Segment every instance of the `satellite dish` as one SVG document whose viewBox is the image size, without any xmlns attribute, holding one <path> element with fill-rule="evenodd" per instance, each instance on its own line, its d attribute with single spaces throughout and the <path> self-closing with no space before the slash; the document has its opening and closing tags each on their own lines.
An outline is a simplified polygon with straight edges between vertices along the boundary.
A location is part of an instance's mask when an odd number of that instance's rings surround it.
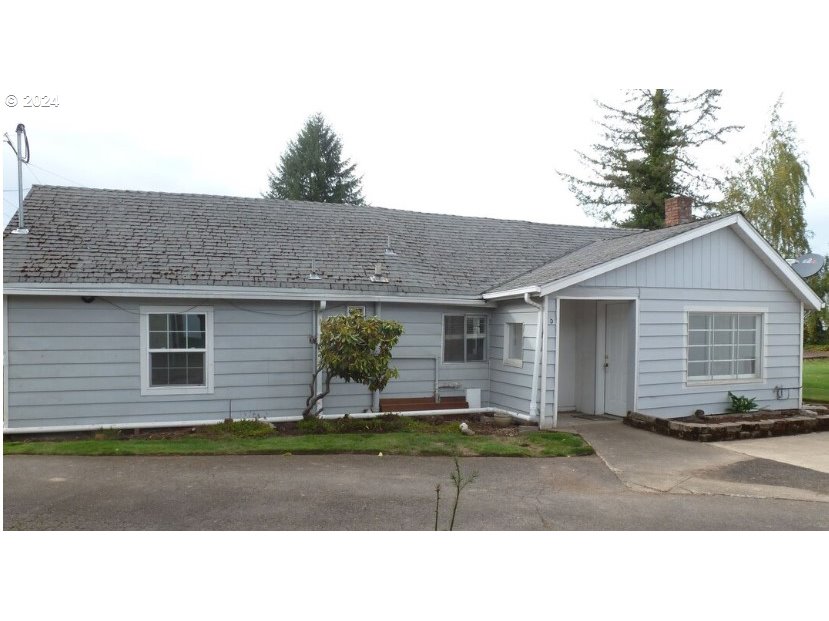
<svg viewBox="0 0 829 621">
<path fill-rule="evenodd" d="M 793 269 L 802 277 L 805 278 L 812 276 L 821 270 L 824 265 L 825 257 L 821 255 L 812 253 L 807 253 L 796 259 L 792 264 Z"/>
</svg>

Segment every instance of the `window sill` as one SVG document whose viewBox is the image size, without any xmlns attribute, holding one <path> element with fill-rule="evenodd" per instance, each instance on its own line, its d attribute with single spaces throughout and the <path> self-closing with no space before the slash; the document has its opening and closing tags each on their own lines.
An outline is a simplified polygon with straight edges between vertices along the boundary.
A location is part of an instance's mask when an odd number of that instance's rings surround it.
<svg viewBox="0 0 829 621">
<path fill-rule="evenodd" d="M 718 379 L 710 380 L 686 380 L 685 384 L 688 387 L 703 386 L 716 386 L 738 384 L 763 384 L 766 380 L 761 377 L 757 377 L 753 378 Z"/>
<path fill-rule="evenodd" d="M 161 386 L 159 387 L 144 387 L 141 391 L 141 396 L 180 396 L 204 394 L 213 394 L 213 389 L 209 386 Z"/>
</svg>

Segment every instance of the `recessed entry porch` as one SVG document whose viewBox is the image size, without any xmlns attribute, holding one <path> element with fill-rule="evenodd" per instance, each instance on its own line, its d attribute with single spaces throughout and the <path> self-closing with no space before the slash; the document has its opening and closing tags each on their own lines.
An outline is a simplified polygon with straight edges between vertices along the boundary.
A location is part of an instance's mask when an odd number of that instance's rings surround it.
<svg viewBox="0 0 829 621">
<path fill-rule="evenodd" d="M 559 327 L 556 369 L 558 374 L 558 387 L 557 411 L 590 414 L 622 416 L 635 409 L 636 391 L 637 301 L 633 299 L 559 299 Z"/>
</svg>

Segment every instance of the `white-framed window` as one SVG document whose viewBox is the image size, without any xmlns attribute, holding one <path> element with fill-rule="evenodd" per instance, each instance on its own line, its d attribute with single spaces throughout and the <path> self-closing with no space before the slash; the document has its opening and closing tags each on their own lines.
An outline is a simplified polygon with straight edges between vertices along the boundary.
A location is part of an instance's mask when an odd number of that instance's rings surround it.
<svg viewBox="0 0 829 621">
<path fill-rule="evenodd" d="M 758 312 L 706 312 L 688 311 L 687 380 L 691 382 L 700 382 L 759 379 L 762 375 L 762 338 L 763 314 Z"/>
<path fill-rule="evenodd" d="M 165 306 L 141 306 L 140 314 L 141 395 L 213 394 L 213 309 L 209 307 Z"/>
<path fill-rule="evenodd" d="M 349 315 L 354 311 L 361 315 L 365 317 L 366 315 L 366 306 L 350 305 L 346 309 L 346 314 Z"/>
<path fill-rule="evenodd" d="M 443 333 L 443 362 L 456 363 L 486 361 L 487 335 L 487 317 L 480 315 L 452 315 L 446 314 L 444 318 Z"/>
<path fill-rule="evenodd" d="M 505 323 L 505 329 L 504 352 L 504 364 L 518 367 L 522 367 L 523 363 L 523 335 L 524 323 Z"/>
</svg>

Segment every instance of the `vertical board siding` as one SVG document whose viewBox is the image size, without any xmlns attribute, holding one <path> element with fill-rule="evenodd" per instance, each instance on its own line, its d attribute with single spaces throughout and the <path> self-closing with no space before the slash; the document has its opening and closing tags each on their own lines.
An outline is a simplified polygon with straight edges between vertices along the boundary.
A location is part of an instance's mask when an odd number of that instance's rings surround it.
<svg viewBox="0 0 829 621">
<path fill-rule="evenodd" d="M 538 310 L 522 301 L 501 304 L 492 313 L 492 337 L 489 349 L 491 374 L 490 378 L 489 401 L 491 406 L 521 413 L 528 414 L 531 396 L 532 376 L 538 315 Z M 518 367 L 504 364 L 504 341 L 507 323 L 523 323 L 523 354 L 522 367 Z M 548 395 L 552 396 L 553 379 L 555 375 L 550 375 L 548 381 Z M 555 351 L 553 346 L 550 350 L 551 358 Z M 554 308 L 550 313 L 550 317 L 555 317 Z M 552 403 L 548 396 L 548 403 Z"/>
<path fill-rule="evenodd" d="M 313 367 L 314 306 L 311 302 L 266 301 L 222 301 L 97 298 L 91 305 L 71 297 L 9 296 L 9 354 L 8 359 L 9 427 L 168 423 L 228 418 L 297 416 L 303 410 Z M 214 313 L 214 393 L 201 395 L 140 396 L 139 307 L 143 305 L 170 306 L 212 306 Z M 470 309 L 432 306 L 383 304 L 381 316 L 402 321 L 405 332 L 393 354 L 401 375 L 383 393 L 392 396 L 428 396 L 434 393 L 434 360 L 441 357 L 443 312 L 471 313 Z M 489 366 L 486 362 L 455 365 L 439 364 L 440 382 L 453 385 L 440 391 L 445 395 L 463 394 L 466 388 L 482 388 L 482 402 L 488 400 Z M 328 415 L 362 411 L 372 406 L 372 395 L 364 385 L 335 380 L 324 402 Z M 365 306 L 369 315 L 376 310 L 372 303 L 329 304 L 322 317 L 345 312 L 347 304 Z"/>
<path fill-rule="evenodd" d="M 779 409 L 798 408 L 800 320 L 800 302 L 737 235 L 727 228 L 594 278 L 560 292 L 560 295 L 607 296 L 636 294 L 639 298 L 639 331 L 638 410 L 643 413 L 666 418 L 690 415 L 698 408 L 712 414 L 725 412 L 729 406 L 728 391 L 756 398 L 759 406 Z M 764 377 L 758 381 L 700 385 L 686 384 L 686 313 L 689 306 L 738 312 L 742 309 L 764 309 Z M 776 399 L 775 386 L 785 387 L 784 399 Z"/>
</svg>

